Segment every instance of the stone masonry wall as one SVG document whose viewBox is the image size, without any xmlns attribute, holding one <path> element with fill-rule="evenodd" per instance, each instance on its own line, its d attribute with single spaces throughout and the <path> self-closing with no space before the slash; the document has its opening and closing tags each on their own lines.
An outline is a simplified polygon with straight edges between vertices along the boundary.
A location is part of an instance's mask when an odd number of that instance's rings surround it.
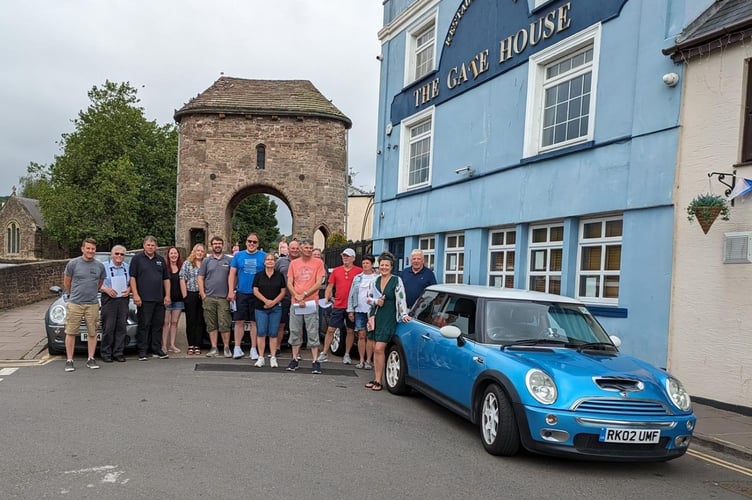
<svg viewBox="0 0 752 500">
<path fill-rule="evenodd" d="M 271 194 L 283 200 L 291 211 L 293 222 L 293 235 L 298 238 L 312 237 L 317 228 L 325 232 L 343 231 L 346 206 L 347 131 L 342 121 L 313 117 L 229 116 L 208 114 L 184 116 L 180 124 L 180 135 L 176 227 L 176 244 L 190 248 L 190 228 L 204 229 L 208 241 L 213 235 L 221 235 L 230 246 L 231 217 L 238 204 L 249 195 L 257 193 Z M 260 143 L 266 146 L 265 169 L 258 169 L 256 163 L 256 148 Z"/>
<path fill-rule="evenodd" d="M 49 292 L 49 287 L 56 285 L 63 287 L 63 274 L 67 260 L 57 260 L 22 264 L 8 267 L 0 268 L 0 310 L 23 306 L 46 299 L 51 299 L 55 296 Z"/>
</svg>

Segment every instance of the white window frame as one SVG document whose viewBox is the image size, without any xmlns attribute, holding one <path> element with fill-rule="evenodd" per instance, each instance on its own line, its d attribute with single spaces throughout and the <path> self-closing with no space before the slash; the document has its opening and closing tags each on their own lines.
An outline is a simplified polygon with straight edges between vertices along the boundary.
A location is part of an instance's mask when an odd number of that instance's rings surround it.
<svg viewBox="0 0 752 500">
<path fill-rule="evenodd" d="M 437 27 L 437 13 L 435 12 L 427 18 L 407 30 L 404 79 L 404 87 L 416 81 L 435 70 L 437 62 L 437 38 L 438 34 Z M 431 66 L 420 75 L 416 74 L 417 66 L 417 53 L 424 47 L 418 47 L 417 44 L 420 37 L 428 31 L 433 31 L 433 41 L 431 49 L 431 57 L 432 62 Z"/>
<path fill-rule="evenodd" d="M 423 252 L 424 258 L 424 266 L 434 271 L 435 267 L 435 256 L 436 240 L 435 236 L 419 236 L 418 248 Z"/>
<path fill-rule="evenodd" d="M 513 283 L 509 288 L 514 288 L 515 265 L 516 231 L 513 227 L 495 229 L 489 231 L 488 248 L 488 278 L 487 282 L 489 286 L 501 288 L 507 288 L 506 282 L 510 277 Z M 494 270 L 495 254 L 502 254 L 502 270 Z M 497 245 L 493 243 L 494 235 L 503 233 L 503 243 Z M 514 242 L 510 244 L 508 234 L 515 234 Z M 511 271 L 508 267 L 511 259 Z M 500 286 L 495 282 L 500 280 Z"/>
<path fill-rule="evenodd" d="M 531 290 L 535 290 L 531 285 L 532 278 L 545 277 L 545 287 L 544 291 L 547 293 L 561 293 L 561 287 L 562 271 L 551 271 L 551 256 L 552 250 L 561 250 L 563 261 L 564 237 L 564 226 L 563 222 L 556 222 L 554 223 L 537 225 L 529 227 L 528 236 L 528 255 L 529 257 L 526 284 L 526 289 Z M 532 270 L 536 267 L 534 261 L 536 253 L 541 251 L 545 252 L 545 269 L 541 270 Z M 533 242 L 533 238 L 534 230 L 546 229 L 546 241 L 540 242 Z M 561 228 L 562 232 L 562 241 L 551 241 L 551 228 Z M 551 291 L 551 284 L 552 278 L 558 278 L 559 286 L 559 290 Z"/>
<path fill-rule="evenodd" d="M 443 283 L 463 283 L 464 273 L 464 264 L 465 236 L 463 231 L 458 233 L 449 233 L 445 235 L 444 262 Z M 456 244 L 450 245 L 450 239 L 456 238 Z"/>
<path fill-rule="evenodd" d="M 523 157 L 529 157 L 593 140 L 595 124 L 601 31 L 601 24 L 598 23 L 548 48 L 530 56 L 528 64 L 528 78 L 525 127 L 523 151 Z M 543 124 L 543 109 L 546 78 L 546 68 L 558 60 L 563 59 L 588 46 L 592 46 L 593 56 L 590 68 L 591 74 L 591 88 L 588 127 L 587 134 L 578 138 L 544 147 L 541 145 Z"/>
<path fill-rule="evenodd" d="M 605 297 L 606 286 L 606 278 L 614 276 L 620 278 L 621 258 L 618 270 L 606 270 L 605 262 L 607 254 L 605 249 L 610 246 L 618 246 L 623 248 L 623 216 L 618 216 L 607 217 L 581 220 L 579 226 L 577 268 L 577 280 L 575 292 L 575 296 L 586 303 L 614 305 L 618 304 L 618 290 L 615 298 Z M 582 270 L 582 258 L 583 248 L 601 247 L 600 270 Z M 581 294 L 582 280 L 587 277 L 597 279 L 597 295 Z M 615 237 L 605 237 L 606 222 L 622 221 L 622 235 Z M 585 224 L 601 223 L 601 236 L 597 238 L 585 238 L 584 234 Z"/>
<path fill-rule="evenodd" d="M 430 185 L 432 176 L 433 153 L 435 129 L 435 106 L 431 107 L 407 119 L 403 120 L 401 124 L 400 141 L 400 158 L 398 192 L 402 192 Z M 412 129 L 426 122 L 430 120 L 431 126 L 431 130 L 428 138 L 430 142 L 429 151 L 428 175 L 425 182 L 417 183 L 413 185 L 409 184 L 410 170 L 410 163 L 411 145 L 413 141 L 410 136 Z"/>
</svg>

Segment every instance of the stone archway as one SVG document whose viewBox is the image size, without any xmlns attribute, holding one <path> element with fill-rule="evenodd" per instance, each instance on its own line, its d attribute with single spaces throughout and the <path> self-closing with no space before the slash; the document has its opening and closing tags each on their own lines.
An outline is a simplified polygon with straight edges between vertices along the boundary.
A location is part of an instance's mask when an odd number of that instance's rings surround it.
<svg viewBox="0 0 752 500">
<path fill-rule="evenodd" d="M 344 231 L 346 204 L 347 134 L 352 122 L 334 106 L 309 81 L 263 81 L 222 77 L 175 113 L 175 119 L 179 126 L 179 146 L 176 219 L 176 243 L 187 248 L 201 231 L 207 240 L 219 234 L 230 247 L 231 221 L 233 212 L 242 199 L 254 193 L 272 194 L 284 202 L 291 212 L 293 237 L 312 238 L 315 230 L 324 227 L 329 231 Z"/>
</svg>

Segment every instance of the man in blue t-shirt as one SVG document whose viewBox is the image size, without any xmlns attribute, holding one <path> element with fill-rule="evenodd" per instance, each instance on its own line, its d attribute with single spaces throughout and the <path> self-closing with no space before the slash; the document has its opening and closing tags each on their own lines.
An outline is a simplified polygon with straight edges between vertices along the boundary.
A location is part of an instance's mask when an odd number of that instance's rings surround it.
<svg viewBox="0 0 752 500">
<path fill-rule="evenodd" d="M 425 288 L 429 286 L 437 283 L 435 276 L 432 270 L 424 266 L 424 256 L 422 250 L 418 249 L 414 249 L 411 253 L 411 266 L 406 267 L 401 274 L 406 296 L 407 307 L 410 309 L 420 296 Z"/>
<path fill-rule="evenodd" d="M 246 321 L 250 322 L 251 348 L 249 355 L 250 359 L 257 361 L 258 357 L 255 315 L 255 300 L 253 292 L 253 282 L 256 274 L 264 269 L 264 261 L 266 253 L 258 249 L 259 245 L 259 239 L 257 233 L 249 233 L 246 239 L 246 250 L 240 251 L 233 256 L 229 276 L 230 292 L 230 300 L 235 300 L 236 308 L 233 318 L 235 322 L 234 331 L 235 344 L 233 354 L 233 359 L 241 359 L 244 355 L 241 344 L 244 333 L 244 325 Z"/>
</svg>

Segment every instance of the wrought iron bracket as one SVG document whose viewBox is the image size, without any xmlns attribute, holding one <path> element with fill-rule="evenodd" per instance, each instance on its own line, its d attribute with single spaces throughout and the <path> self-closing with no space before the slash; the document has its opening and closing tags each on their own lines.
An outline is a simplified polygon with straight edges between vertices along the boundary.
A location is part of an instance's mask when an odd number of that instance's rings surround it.
<svg viewBox="0 0 752 500">
<path fill-rule="evenodd" d="M 716 172 L 712 172 L 708 173 L 708 177 L 711 178 L 714 176 L 717 176 L 717 180 L 727 188 L 723 193 L 728 197 L 733 190 L 735 186 L 736 182 L 736 170 L 734 169 L 732 173 Z M 727 176 L 730 177 L 730 183 L 725 180 Z M 734 200 L 730 201 L 732 207 L 734 204 Z"/>
</svg>

